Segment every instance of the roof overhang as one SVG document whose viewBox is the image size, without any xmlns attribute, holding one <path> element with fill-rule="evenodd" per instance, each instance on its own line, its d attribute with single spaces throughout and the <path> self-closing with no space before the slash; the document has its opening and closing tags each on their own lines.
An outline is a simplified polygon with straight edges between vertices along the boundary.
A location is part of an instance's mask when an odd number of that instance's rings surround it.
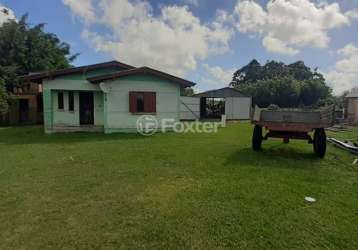
<svg viewBox="0 0 358 250">
<path fill-rule="evenodd" d="M 218 98 L 233 97 L 246 97 L 250 98 L 250 96 L 245 95 L 236 89 L 235 88 L 227 87 L 223 87 L 225 88 L 211 90 L 200 93 L 193 95 L 196 97 Z"/>
<path fill-rule="evenodd" d="M 122 69 L 128 70 L 129 69 L 135 69 L 135 67 L 127 64 L 116 61 L 112 61 L 108 62 L 90 65 L 57 70 L 39 73 L 26 75 L 20 77 L 21 82 L 22 81 L 36 81 L 48 78 L 53 78 L 61 76 L 69 75 L 78 73 L 82 73 L 83 74 L 90 71 L 109 68 Z"/>
<path fill-rule="evenodd" d="M 358 94 L 356 93 L 354 94 L 350 94 L 345 97 L 347 98 L 358 98 Z"/>
<path fill-rule="evenodd" d="M 87 78 L 88 81 L 94 84 L 98 84 L 102 82 L 110 81 L 124 77 L 134 75 L 143 74 L 147 74 L 157 76 L 157 77 L 166 79 L 174 83 L 176 83 L 182 86 L 183 87 L 191 87 L 195 85 L 195 83 L 175 76 L 169 74 L 164 72 L 160 71 L 147 67 L 139 67 L 141 68 L 130 69 L 104 75 L 100 76 L 93 77 Z"/>
</svg>

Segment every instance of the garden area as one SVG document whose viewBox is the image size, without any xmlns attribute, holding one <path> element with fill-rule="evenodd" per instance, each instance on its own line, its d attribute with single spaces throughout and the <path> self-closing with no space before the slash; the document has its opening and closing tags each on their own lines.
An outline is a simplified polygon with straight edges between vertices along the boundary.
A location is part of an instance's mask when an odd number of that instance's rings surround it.
<svg viewBox="0 0 358 250">
<path fill-rule="evenodd" d="M 121 248 L 180 249 L 185 248 L 208 249 L 235 248 L 321 248 L 358 249 L 358 165 L 353 165 L 354 156 L 329 144 L 325 159 L 316 158 L 311 147 L 306 141 L 295 141 L 285 144 L 280 140 L 265 141 L 261 152 L 251 151 L 252 126 L 248 122 L 232 123 L 215 133 L 157 134 L 148 137 L 135 134 L 114 134 L 110 135 L 82 133 L 45 135 L 41 126 L 8 127 L 0 128 L 0 249 L 80 249 L 97 248 L 114 249 Z M 333 134 L 338 138 L 358 138 L 358 130 Z M 310 203 L 305 201 L 306 196 L 315 197 L 316 203 Z"/>
</svg>

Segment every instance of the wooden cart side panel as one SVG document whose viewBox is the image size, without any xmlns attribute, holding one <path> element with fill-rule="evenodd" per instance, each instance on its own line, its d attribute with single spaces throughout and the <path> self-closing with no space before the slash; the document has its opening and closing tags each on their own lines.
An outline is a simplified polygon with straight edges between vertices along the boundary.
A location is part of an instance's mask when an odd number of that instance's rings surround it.
<svg viewBox="0 0 358 250">
<path fill-rule="evenodd" d="M 320 123 L 321 115 L 319 111 L 310 112 L 292 111 L 277 111 L 264 110 L 261 114 L 261 119 L 262 121 L 271 122 L 278 122 L 297 123 Z"/>
<path fill-rule="evenodd" d="M 321 111 L 321 122 L 319 123 L 326 125 L 326 127 L 332 126 L 334 122 L 334 105 L 332 105 L 325 109 L 326 110 Z"/>
<path fill-rule="evenodd" d="M 261 109 L 256 105 L 254 110 L 253 119 L 251 120 L 256 121 L 260 121 L 261 115 Z"/>
<path fill-rule="evenodd" d="M 332 126 L 333 122 L 333 116 L 334 106 L 330 106 L 322 110 L 303 111 L 293 110 L 292 111 L 286 110 L 276 110 L 278 111 L 271 110 L 261 109 L 256 106 L 252 123 L 268 128 L 267 129 L 283 131 L 295 131 L 295 129 L 299 129 L 299 131 L 310 131 L 316 128 L 324 128 Z"/>
<path fill-rule="evenodd" d="M 327 126 L 326 125 L 319 123 L 309 123 L 311 124 L 305 123 L 289 123 L 279 122 L 275 122 L 257 121 L 259 122 L 254 121 L 253 123 L 260 126 L 264 127 L 268 130 L 277 131 L 287 131 L 296 132 L 294 131 L 301 132 L 310 132 L 314 130 L 316 128 L 324 128 Z"/>
</svg>

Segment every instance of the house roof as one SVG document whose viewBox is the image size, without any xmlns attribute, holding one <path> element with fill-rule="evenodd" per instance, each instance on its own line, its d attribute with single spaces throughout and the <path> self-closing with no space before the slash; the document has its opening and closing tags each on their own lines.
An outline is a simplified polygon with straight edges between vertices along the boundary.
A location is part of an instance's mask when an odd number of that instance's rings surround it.
<svg viewBox="0 0 358 250">
<path fill-rule="evenodd" d="M 358 98 L 358 92 L 356 93 L 350 93 L 345 97 L 348 98 Z"/>
<path fill-rule="evenodd" d="M 228 87 L 223 87 L 225 88 L 211 90 L 204 92 L 196 94 L 193 96 L 200 97 L 205 97 L 216 98 L 235 97 L 250 97 L 243 94 L 239 91 L 234 88 Z"/>
<path fill-rule="evenodd" d="M 94 84 L 97 84 L 101 82 L 108 81 L 132 75 L 144 74 L 148 74 L 152 75 L 169 80 L 175 83 L 177 83 L 184 87 L 190 87 L 195 85 L 195 83 L 175 76 L 169 74 L 164 72 L 160 71 L 147 67 L 139 67 L 141 68 L 137 68 L 125 70 L 117 72 L 99 76 L 87 78 L 88 81 Z"/>
<path fill-rule="evenodd" d="M 40 80 L 46 78 L 51 78 L 55 77 L 68 75 L 76 73 L 84 73 L 95 70 L 100 69 L 111 68 L 115 68 L 128 70 L 129 69 L 133 69 L 136 67 L 121 62 L 115 61 L 111 61 L 107 62 L 84 66 L 70 68 L 51 71 L 32 74 L 26 75 L 20 77 L 20 80 L 24 81 L 29 80 Z"/>
</svg>

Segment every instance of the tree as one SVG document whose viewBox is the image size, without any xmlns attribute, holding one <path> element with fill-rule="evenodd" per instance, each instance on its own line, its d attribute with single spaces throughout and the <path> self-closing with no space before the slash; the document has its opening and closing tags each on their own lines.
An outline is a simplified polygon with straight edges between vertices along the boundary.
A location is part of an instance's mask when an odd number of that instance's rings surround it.
<svg viewBox="0 0 358 250">
<path fill-rule="evenodd" d="M 233 78 L 232 84 L 237 84 L 242 83 L 242 84 L 250 82 L 254 82 L 260 79 L 260 76 L 262 72 L 262 68 L 259 62 L 255 59 L 253 59 L 250 63 L 240 69 L 234 73 Z"/>
<path fill-rule="evenodd" d="M 39 24 L 32 27 L 28 24 L 27 20 L 28 16 L 24 14 L 19 21 L 13 20 L 3 23 L 0 27 L 0 76 L 3 80 L 6 87 L 7 91 L 12 91 L 13 87 L 19 84 L 18 77 L 32 72 L 36 72 L 67 68 L 71 66 L 70 64 L 79 54 L 71 55 L 69 45 L 60 41 L 56 35 L 51 33 L 46 33 L 44 30 L 44 24 Z"/>
<path fill-rule="evenodd" d="M 256 60 L 252 60 L 249 64 L 243 67 L 234 73 L 231 85 L 245 94 L 251 95 L 255 104 L 265 107 L 271 104 L 275 104 L 281 107 L 314 106 L 321 104 L 328 100 L 332 97 L 331 90 L 326 84 L 323 75 L 316 71 L 317 69 L 313 70 L 305 65 L 304 62 L 300 61 L 287 65 L 281 62 L 272 61 L 268 61 L 265 65 L 261 66 Z"/>
<path fill-rule="evenodd" d="M 7 95 L 5 88 L 5 85 L 3 79 L 0 78 L 0 115 L 5 114 L 8 108 Z"/>
<path fill-rule="evenodd" d="M 266 107 L 271 104 L 275 104 L 281 107 L 292 107 L 296 105 L 300 97 L 300 87 L 298 81 L 291 77 L 284 77 L 282 78 L 277 78 L 265 80 L 259 80 L 251 84 L 247 84 L 239 88 L 241 92 L 253 97 L 253 102 L 261 107 Z"/>
<path fill-rule="evenodd" d="M 192 96 L 194 95 L 194 91 L 193 88 L 189 87 L 185 88 L 182 88 L 181 91 L 181 96 Z"/>
</svg>

